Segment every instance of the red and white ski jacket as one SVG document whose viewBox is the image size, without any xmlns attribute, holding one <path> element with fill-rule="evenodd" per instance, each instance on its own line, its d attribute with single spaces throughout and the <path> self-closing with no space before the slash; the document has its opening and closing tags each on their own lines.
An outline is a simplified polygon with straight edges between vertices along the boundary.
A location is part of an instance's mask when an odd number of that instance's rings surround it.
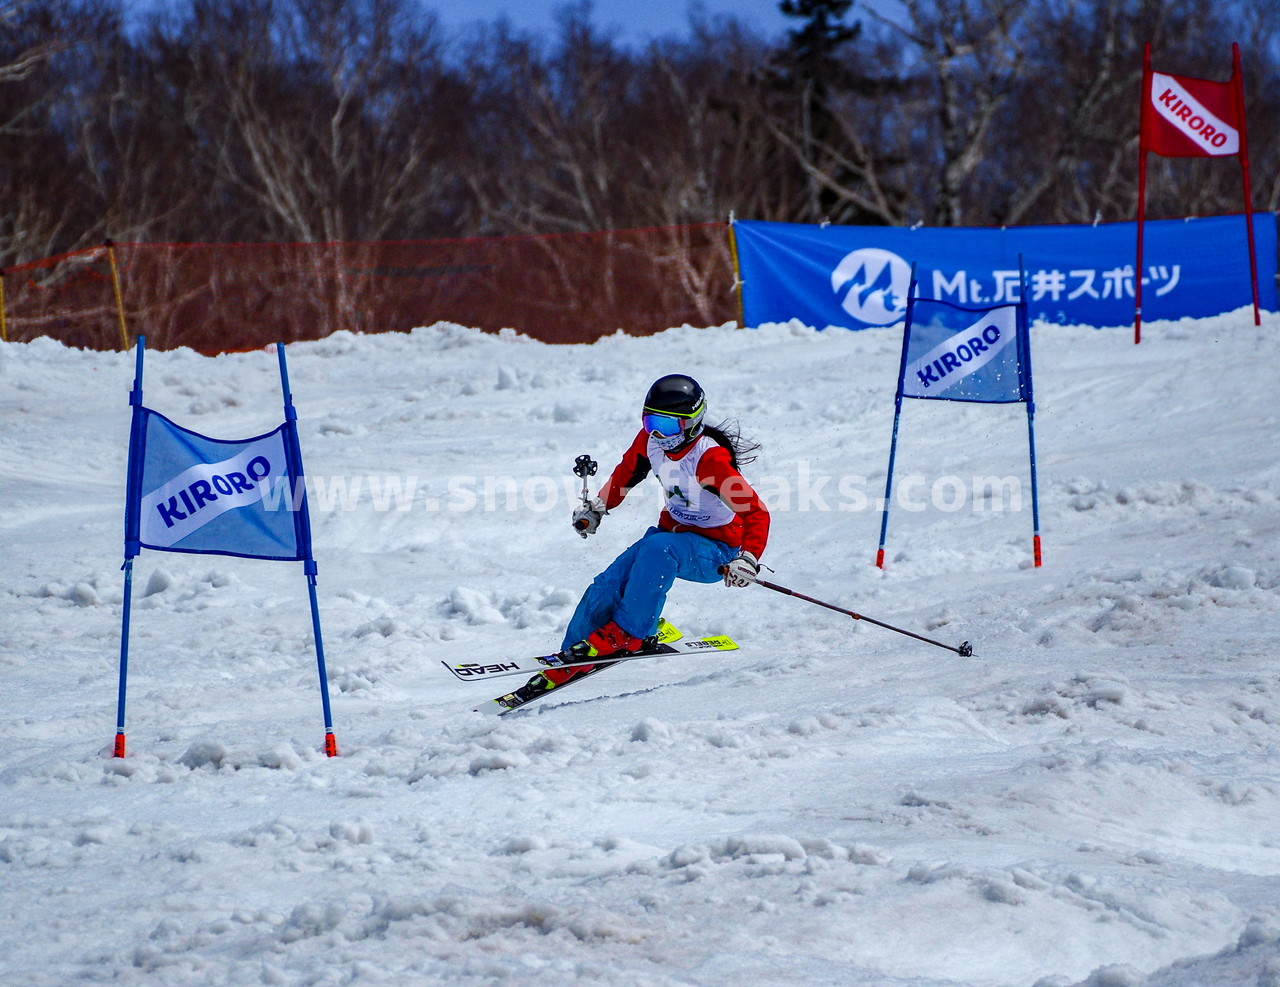
<svg viewBox="0 0 1280 987">
<path fill-rule="evenodd" d="M 641 429 L 600 491 L 599 496 L 608 510 L 617 507 L 631 490 L 652 472 L 662 485 L 665 505 L 657 524 L 665 531 L 691 531 L 750 552 L 759 560 L 766 546 L 770 522 L 769 512 L 752 487 L 732 464 L 730 452 L 705 434 L 675 454 L 668 454 L 651 441 L 649 435 Z"/>
</svg>

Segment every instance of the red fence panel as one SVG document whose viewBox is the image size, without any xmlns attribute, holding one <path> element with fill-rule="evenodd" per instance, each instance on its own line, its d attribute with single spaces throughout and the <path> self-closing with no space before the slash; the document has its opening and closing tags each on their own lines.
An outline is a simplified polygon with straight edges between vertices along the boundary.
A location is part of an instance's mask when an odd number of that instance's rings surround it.
<svg viewBox="0 0 1280 987">
<path fill-rule="evenodd" d="M 131 336 L 146 333 L 149 347 L 164 349 L 186 346 L 207 353 L 256 348 L 272 342 L 322 338 L 339 329 L 363 332 L 403 331 L 444 320 L 493 332 L 508 327 L 549 343 L 588 342 L 619 330 L 643 336 L 680 324 L 718 325 L 738 318 L 733 269 L 725 224 L 705 224 L 584 234 L 361 243 L 175 244 L 115 243 L 127 329 Z M 75 347 L 118 349 L 121 339 L 106 247 L 99 247 L 8 268 L 3 274 L 10 340 L 50 336 Z"/>
</svg>

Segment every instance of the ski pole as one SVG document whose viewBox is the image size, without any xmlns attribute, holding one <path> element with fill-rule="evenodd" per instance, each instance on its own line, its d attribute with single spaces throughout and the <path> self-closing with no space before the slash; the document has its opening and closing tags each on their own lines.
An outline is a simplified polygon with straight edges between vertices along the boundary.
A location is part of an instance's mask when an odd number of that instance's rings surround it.
<svg viewBox="0 0 1280 987">
<path fill-rule="evenodd" d="M 587 453 L 576 457 L 573 472 L 582 479 L 581 497 L 584 508 L 590 508 L 590 503 L 588 485 L 588 477 L 596 475 L 598 464 Z M 585 519 L 581 519 L 575 523 L 575 529 L 581 531 L 585 529 L 589 522 Z"/>
<path fill-rule="evenodd" d="M 811 597 L 788 588 L 757 577 L 754 583 L 769 589 L 846 615 L 855 620 L 862 620 L 880 627 L 890 630 L 953 652 L 962 657 L 970 657 L 973 653 L 970 643 L 966 641 L 957 646 L 952 646 L 921 635 Z"/>
</svg>

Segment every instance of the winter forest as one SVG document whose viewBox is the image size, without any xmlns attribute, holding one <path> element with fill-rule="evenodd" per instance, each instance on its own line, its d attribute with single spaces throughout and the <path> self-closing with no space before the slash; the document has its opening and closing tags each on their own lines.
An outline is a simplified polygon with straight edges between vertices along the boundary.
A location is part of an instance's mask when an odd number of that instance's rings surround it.
<svg viewBox="0 0 1280 987">
<path fill-rule="evenodd" d="M 895 18 L 844 0 L 780 0 L 794 29 L 771 38 L 730 17 L 691 14 L 685 33 L 627 46 L 594 26 L 590 3 L 566 4 L 552 34 L 524 33 L 501 21 L 448 32 L 418 0 L 184 0 L 141 14 L 122 0 L 0 0 L 0 265 L 13 264 L 101 242 L 351 241 L 587 231 L 742 218 L 850 224 L 1006 225 L 1131 219 L 1135 212 L 1138 101 L 1144 42 L 1152 43 L 1156 68 L 1223 81 L 1230 74 L 1231 42 L 1241 43 L 1256 208 L 1280 209 L 1280 5 L 1266 0 L 903 0 Z M 1239 172 L 1233 161 L 1151 161 L 1150 217 L 1239 211 Z"/>
</svg>

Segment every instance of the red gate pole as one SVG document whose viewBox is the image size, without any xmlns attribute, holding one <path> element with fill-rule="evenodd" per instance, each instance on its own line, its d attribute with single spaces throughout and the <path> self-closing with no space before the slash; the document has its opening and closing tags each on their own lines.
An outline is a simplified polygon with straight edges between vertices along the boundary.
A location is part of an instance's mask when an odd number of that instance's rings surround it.
<svg viewBox="0 0 1280 987">
<path fill-rule="evenodd" d="M 1243 192 L 1249 251 L 1252 297 L 1255 320 L 1255 325 L 1260 325 L 1260 312 L 1255 241 L 1252 217 L 1251 186 L 1249 174 L 1245 112 L 1241 63 L 1238 43 L 1233 43 L 1233 71 L 1232 80 L 1239 127 L 1239 157 L 1241 165 Z"/>
</svg>

